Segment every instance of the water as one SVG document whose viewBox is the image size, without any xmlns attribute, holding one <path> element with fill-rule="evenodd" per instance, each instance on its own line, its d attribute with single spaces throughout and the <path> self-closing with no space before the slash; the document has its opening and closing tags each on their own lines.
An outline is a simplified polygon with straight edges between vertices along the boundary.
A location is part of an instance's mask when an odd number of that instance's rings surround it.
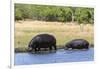
<svg viewBox="0 0 100 69">
<path fill-rule="evenodd" d="M 91 48 L 88 50 L 66 50 L 60 49 L 55 52 L 49 53 L 48 52 L 44 53 L 33 54 L 29 53 L 15 53 L 15 65 L 22 65 L 37 64 L 41 64 L 54 63 L 58 63 L 69 62 L 73 62 L 88 61 L 93 61 L 94 59 L 94 50 L 95 49 Z"/>
</svg>

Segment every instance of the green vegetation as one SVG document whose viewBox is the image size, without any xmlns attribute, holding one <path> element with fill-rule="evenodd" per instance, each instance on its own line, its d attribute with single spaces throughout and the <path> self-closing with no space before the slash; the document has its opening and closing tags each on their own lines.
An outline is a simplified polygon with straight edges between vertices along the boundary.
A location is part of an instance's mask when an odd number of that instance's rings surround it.
<svg viewBox="0 0 100 69">
<path fill-rule="evenodd" d="M 64 44 L 69 41 L 73 39 L 82 38 L 87 40 L 91 43 L 89 44 L 94 44 L 93 35 L 94 35 L 93 31 L 94 17 L 94 8 L 77 7 L 73 7 L 59 6 L 54 6 L 40 5 L 24 4 L 15 4 L 15 12 L 14 10 L 15 14 L 15 34 L 14 39 L 15 37 L 15 52 L 26 52 L 27 50 L 28 44 L 31 39 L 36 35 L 40 33 L 47 33 L 51 34 L 55 36 L 57 40 L 57 48 L 61 48 L 64 47 Z"/>
<path fill-rule="evenodd" d="M 58 6 L 54 6 L 40 5 L 25 4 L 15 4 L 15 20 L 23 20 L 30 19 L 35 20 L 48 21 L 52 21 L 67 22 L 78 22 L 79 24 L 82 23 L 86 23 L 84 24 L 88 23 L 92 23 L 93 25 L 94 21 L 93 23 L 94 19 L 94 9 L 93 8 L 89 8 L 77 7 L 72 7 Z"/>
</svg>

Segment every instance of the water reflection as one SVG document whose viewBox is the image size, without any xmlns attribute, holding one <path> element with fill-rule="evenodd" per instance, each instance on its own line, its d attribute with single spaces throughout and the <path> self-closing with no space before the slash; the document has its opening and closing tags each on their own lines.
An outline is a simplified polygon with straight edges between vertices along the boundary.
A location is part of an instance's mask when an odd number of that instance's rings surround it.
<svg viewBox="0 0 100 69">
<path fill-rule="evenodd" d="M 28 53 L 32 54 L 43 54 L 41 55 L 46 54 L 51 54 L 56 53 L 56 50 L 51 50 L 53 51 L 41 51 L 33 52 L 35 51 L 31 52 Z"/>
</svg>

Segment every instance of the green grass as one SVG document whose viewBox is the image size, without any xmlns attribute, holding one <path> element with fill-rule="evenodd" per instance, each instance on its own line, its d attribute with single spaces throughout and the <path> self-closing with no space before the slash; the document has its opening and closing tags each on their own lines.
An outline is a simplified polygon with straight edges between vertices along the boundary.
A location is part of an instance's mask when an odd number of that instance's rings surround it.
<svg viewBox="0 0 100 69">
<path fill-rule="evenodd" d="M 18 52 L 23 52 L 27 51 L 28 44 L 29 42 L 32 38 L 33 37 L 38 34 L 41 33 L 47 33 L 51 34 L 55 36 L 57 40 L 57 47 L 61 47 L 64 46 L 65 43 L 73 39 L 82 38 L 87 40 L 91 43 L 89 44 L 94 44 L 94 40 L 93 37 L 94 39 L 93 34 L 94 36 L 93 29 L 93 25 L 87 24 L 89 25 L 84 25 L 83 32 L 81 32 L 80 27 L 79 25 L 71 23 L 71 24 L 68 23 L 64 24 L 56 22 L 50 22 L 34 21 L 24 21 L 21 23 L 15 22 L 15 51 Z"/>
</svg>

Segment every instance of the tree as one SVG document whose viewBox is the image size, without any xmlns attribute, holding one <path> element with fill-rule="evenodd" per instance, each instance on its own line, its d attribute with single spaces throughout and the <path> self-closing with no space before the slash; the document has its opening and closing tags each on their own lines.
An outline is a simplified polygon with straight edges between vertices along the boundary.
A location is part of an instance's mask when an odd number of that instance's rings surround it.
<svg viewBox="0 0 100 69">
<path fill-rule="evenodd" d="M 75 15 L 76 7 L 71 7 L 71 11 L 72 17 L 72 24 L 75 20 Z"/>
<path fill-rule="evenodd" d="M 15 20 L 22 20 L 22 18 L 23 20 L 22 13 L 19 9 L 15 9 Z"/>
<path fill-rule="evenodd" d="M 49 21 L 53 21 L 68 22 L 73 22 L 74 24 L 75 21 L 79 23 L 77 24 L 85 24 L 89 23 L 93 24 L 94 22 L 93 23 L 94 19 L 94 9 L 92 8 L 76 7 L 70 7 L 58 6 L 54 6 L 40 5 L 25 4 L 15 4 L 15 20 L 22 20 L 23 18 L 23 20 L 27 19 L 38 20 Z"/>
<path fill-rule="evenodd" d="M 90 11 L 92 10 L 88 8 L 77 8 L 76 13 L 75 11 L 76 19 L 76 20 L 80 26 L 82 32 L 83 30 L 83 25 L 89 23 L 91 23 L 91 20 L 94 20 L 92 18 L 94 17 L 92 15 L 94 14 Z"/>
</svg>

